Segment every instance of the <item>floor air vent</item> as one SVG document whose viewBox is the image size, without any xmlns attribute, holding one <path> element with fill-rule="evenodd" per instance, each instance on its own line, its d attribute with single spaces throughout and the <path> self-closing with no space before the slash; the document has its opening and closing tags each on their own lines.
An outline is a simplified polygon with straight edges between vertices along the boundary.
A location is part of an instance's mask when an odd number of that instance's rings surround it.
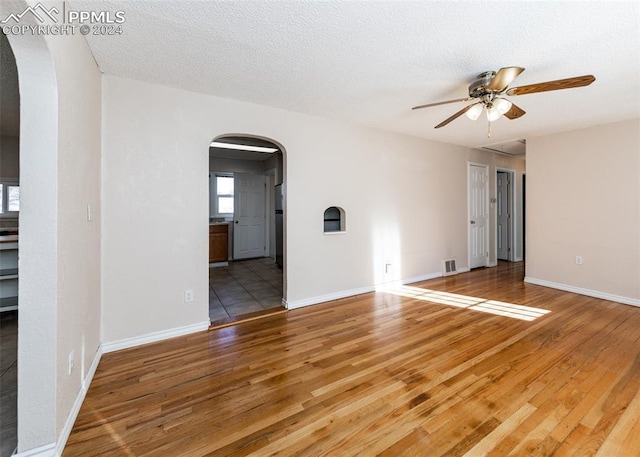
<svg viewBox="0 0 640 457">
<path fill-rule="evenodd" d="M 457 274 L 456 261 L 455 259 L 443 259 L 442 262 L 442 272 L 443 276 L 448 276 Z"/>
</svg>

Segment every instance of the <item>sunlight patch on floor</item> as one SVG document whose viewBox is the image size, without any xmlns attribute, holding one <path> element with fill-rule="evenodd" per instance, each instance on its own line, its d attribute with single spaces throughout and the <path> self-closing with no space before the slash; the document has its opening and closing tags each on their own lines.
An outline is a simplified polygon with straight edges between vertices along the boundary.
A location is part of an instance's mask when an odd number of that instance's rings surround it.
<svg viewBox="0 0 640 457">
<path fill-rule="evenodd" d="M 496 315 L 528 321 L 532 321 L 551 312 L 548 310 L 503 302 L 482 298 L 420 288 L 412 286 L 393 284 L 378 289 L 379 291 L 409 298 L 478 311 Z"/>
</svg>

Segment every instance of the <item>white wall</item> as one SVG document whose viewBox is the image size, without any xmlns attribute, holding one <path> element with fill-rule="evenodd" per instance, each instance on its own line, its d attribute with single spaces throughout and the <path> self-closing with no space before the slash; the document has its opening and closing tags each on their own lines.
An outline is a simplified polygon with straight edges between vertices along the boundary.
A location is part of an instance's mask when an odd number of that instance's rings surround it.
<svg viewBox="0 0 640 457">
<path fill-rule="evenodd" d="M 527 256 L 526 275 L 529 280 L 564 288 L 574 288 L 591 295 L 603 296 L 640 306 L 640 119 L 627 121 L 581 130 L 528 139 L 527 144 Z M 576 265 L 575 256 L 583 256 L 584 265 Z"/>
<path fill-rule="evenodd" d="M 53 62 L 44 37 L 24 35 L 19 37 L 9 36 L 19 72 L 20 99 L 20 160 L 21 202 L 19 248 L 19 270 L 20 274 L 19 297 L 18 366 L 18 450 L 22 451 L 55 442 L 56 436 L 56 370 L 57 292 L 57 129 L 58 101 Z M 7 3 L 3 2 L 0 6 L 4 16 L 8 11 L 19 12 L 27 6 L 22 2 Z"/>
<path fill-rule="evenodd" d="M 84 379 L 100 343 L 100 155 L 101 77 L 83 36 L 47 36 L 26 34 L 9 38 L 17 62 L 21 98 L 20 149 L 21 210 L 20 217 L 20 270 L 18 356 L 18 448 L 20 452 L 64 441 L 64 434 L 72 424 L 74 403 L 82 390 Z M 0 4 L 3 17 L 10 12 L 19 13 L 28 6 L 22 0 Z M 67 357 L 72 350 L 75 354 L 75 367 L 70 376 L 67 372 Z M 94 223 L 86 222 L 86 202 L 94 205 Z M 28 15 L 22 21 L 36 20 Z"/>
<path fill-rule="evenodd" d="M 467 261 L 467 161 L 496 161 L 493 154 L 345 124 L 309 116 L 105 75 L 103 79 L 103 201 L 104 215 L 103 250 L 103 332 L 105 343 L 208 321 L 207 229 L 208 205 L 208 145 L 212 138 L 228 132 L 256 135 L 276 140 L 286 148 L 286 298 L 289 303 L 302 303 L 333 294 L 360 290 L 386 280 L 413 277 L 440 272 L 442 258 L 456 256 L 463 267 Z M 347 234 L 328 236 L 323 234 L 323 211 L 334 204 L 347 210 Z M 195 303 L 185 304 L 182 292 L 189 287 L 195 291 Z M 384 265 L 388 259 L 394 264 L 392 275 L 384 275 Z"/>
<path fill-rule="evenodd" d="M 103 342 L 107 343 L 169 329 L 206 322 L 208 318 L 208 191 L 209 143 L 216 136 L 206 124 L 207 111 L 194 102 L 201 96 L 103 76 L 103 178 L 102 289 L 103 311 L 102 326 Z M 184 304 L 184 289 L 193 289 L 195 303 Z"/>
<path fill-rule="evenodd" d="M 66 423 L 68 415 L 87 375 L 100 344 L 101 288 L 101 173 L 101 74 L 83 36 L 63 36 L 50 39 L 50 47 L 55 63 L 59 97 L 58 102 L 58 241 L 57 374 L 57 391 L 56 400 L 57 410 L 56 429 L 58 438 Z M 75 369 L 68 375 L 68 356 L 73 350 L 75 357 Z M 91 208 L 91 222 L 87 218 L 88 204 Z"/>
</svg>

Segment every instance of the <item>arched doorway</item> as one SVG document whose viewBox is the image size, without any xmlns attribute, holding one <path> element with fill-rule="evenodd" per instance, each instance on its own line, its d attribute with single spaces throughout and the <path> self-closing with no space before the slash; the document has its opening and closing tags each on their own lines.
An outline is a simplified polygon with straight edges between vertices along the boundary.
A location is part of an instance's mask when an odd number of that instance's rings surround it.
<svg viewBox="0 0 640 457">
<path fill-rule="evenodd" d="M 285 150 L 278 142 L 267 138 L 243 134 L 225 134 L 214 138 L 209 149 L 209 181 L 210 197 L 209 220 L 209 315 L 213 326 L 227 324 L 284 310 L 286 266 L 284 249 L 285 229 Z"/>
<path fill-rule="evenodd" d="M 10 456 L 17 447 L 17 371 L 18 303 L 18 244 L 19 222 L 19 173 L 20 101 L 17 69 L 14 56 L 5 34 L 0 34 L 0 438 L 0 457 Z"/>
<path fill-rule="evenodd" d="M 20 220 L 18 240 L 19 258 L 18 266 L 19 276 L 18 306 L 19 326 L 17 352 L 18 389 L 17 394 L 17 452 L 43 447 L 52 447 L 56 440 L 56 425 L 57 291 L 57 222 L 58 118 L 57 86 L 52 56 L 44 36 L 36 35 L 7 35 L 16 62 L 20 95 L 20 135 L 19 139 L 20 161 Z M 24 11 L 28 6 L 24 0 L 0 3 L 0 15 L 4 17 Z M 27 24 L 34 19 L 26 15 L 21 23 Z"/>
</svg>

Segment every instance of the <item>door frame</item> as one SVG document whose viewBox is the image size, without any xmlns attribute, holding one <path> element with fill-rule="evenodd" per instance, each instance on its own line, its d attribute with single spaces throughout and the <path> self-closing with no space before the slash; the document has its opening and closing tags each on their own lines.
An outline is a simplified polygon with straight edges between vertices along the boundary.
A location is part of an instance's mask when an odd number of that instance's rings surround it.
<svg viewBox="0 0 640 457">
<path fill-rule="evenodd" d="M 507 235 L 511 242 L 510 250 L 508 257 L 508 261 L 512 262 L 515 261 L 515 257 L 517 240 L 515 235 L 516 233 L 516 216 L 515 195 L 516 185 L 515 180 L 516 172 L 515 170 L 501 167 L 496 167 L 494 176 L 495 182 L 494 188 L 496 189 L 496 200 L 497 198 L 497 176 L 499 172 L 507 173 L 509 176 L 509 181 L 508 190 L 510 194 L 507 204 L 507 210 L 511 216 L 508 220 L 507 227 L 508 234 Z M 497 264 L 498 236 L 497 223 L 498 213 L 497 209 L 494 213 L 494 221 L 496 229 L 494 232 L 494 254 Z"/>
<path fill-rule="evenodd" d="M 213 135 L 213 141 L 230 136 L 237 137 L 255 138 L 268 141 L 277 146 L 281 155 L 281 169 L 278 165 L 275 172 L 276 182 L 280 179 L 282 183 L 282 203 L 284 212 L 283 223 L 283 254 L 282 277 L 283 282 L 282 299 L 283 306 L 288 309 L 289 307 L 287 299 L 288 295 L 288 263 L 287 259 L 288 231 L 288 209 L 287 189 L 288 167 L 288 153 L 283 144 L 269 137 L 261 135 L 243 133 L 239 130 L 237 131 Z M 209 267 L 207 262 L 207 272 Z M 207 171 L 210 168 L 208 164 Z M 265 174 L 265 180 L 267 175 Z"/>
<path fill-rule="evenodd" d="M 467 210 L 466 215 L 467 237 L 467 256 L 468 268 L 471 269 L 471 226 L 470 221 L 471 217 L 471 167 L 474 166 L 480 167 L 485 169 L 487 174 L 487 178 L 489 177 L 489 164 L 467 161 Z M 485 232 L 485 240 L 486 246 L 489 246 L 489 236 L 491 220 L 489 213 L 487 216 L 487 229 Z M 490 208 L 489 204 L 490 200 L 489 195 L 489 179 L 486 178 L 485 189 L 486 200 L 485 202 L 486 208 Z M 487 255 L 485 266 L 486 267 L 490 265 L 489 255 Z"/>
</svg>

